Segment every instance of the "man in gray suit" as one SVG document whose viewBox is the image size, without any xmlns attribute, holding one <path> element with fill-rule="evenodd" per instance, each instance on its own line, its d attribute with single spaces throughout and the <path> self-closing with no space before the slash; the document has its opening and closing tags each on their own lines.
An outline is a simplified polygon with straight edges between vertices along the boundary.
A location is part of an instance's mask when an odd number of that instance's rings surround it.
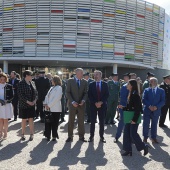
<svg viewBox="0 0 170 170">
<path fill-rule="evenodd" d="M 82 68 L 78 68 L 75 70 L 76 74 L 74 77 L 69 79 L 67 83 L 67 88 L 66 93 L 68 100 L 69 113 L 68 130 L 68 140 L 67 138 L 66 142 L 72 142 L 73 138 L 73 130 L 74 126 L 75 116 L 77 113 L 78 122 L 78 126 L 79 140 L 84 141 L 82 142 L 87 142 L 84 137 L 85 132 L 84 125 L 84 119 L 85 103 L 87 96 L 87 90 L 88 84 L 86 80 L 82 79 L 83 77 L 83 70 Z"/>
</svg>

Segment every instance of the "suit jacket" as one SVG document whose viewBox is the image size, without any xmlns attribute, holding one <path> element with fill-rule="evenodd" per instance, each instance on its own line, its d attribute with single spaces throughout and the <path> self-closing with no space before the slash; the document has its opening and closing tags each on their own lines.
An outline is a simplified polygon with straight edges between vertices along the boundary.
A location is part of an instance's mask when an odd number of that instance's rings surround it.
<svg viewBox="0 0 170 170">
<path fill-rule="evenodd" d="M 8 85 L 9 84 L 11 84 L 13 87 L 14 93 L 14 97 L 17 98 L 17 91 L 18 85 L 20 81 L 19 79 L 15 78 L 14 80 L 14 84 L 12 84 L 12 79 L 9 79 Z"/>
<path fill-rule="evenodd" d="M 95 81 L 91 83 L 90 83 L 88 92 L 88 96 L 90 101 L 90 105 L 96 107 L 95 104 L 97 101 L 98 103 L 97 90 L 96 85 L 96 81 Z M 101 86 L 101 90 L 100 95 L 102 103 L 103 101 L 102 108 L 107 108 L 107 100 L 109 96 L 109 92 L 107 83 L 102 81 Z"/>
<path fill-rule="evenodd" d="M 170 104 L 170 85 L 169 85 L 164 82 L 162 82 L 159 87 L 163 89 L 164 89 L 165 93 L 165 104 L 169 106 Z"/>
<path fill-rule="evenodd" d="M 126 110 L 130 111 L 134 111 L 134 115 L 132 119 L 132 121 L 137 122 L 140 115 L 142 111 L 142 105 L 140 96 L 134 91 L 130 96 L 126 109 Z"/>
<path fill-rule="evenodd" d="M 18 91 L 19 103 L 19 107 L 25 109 L 32 107 L 33 106 L 31 106 L 26 103 L 27 101 L 31 101 L 31 102 L 38 98 L 38 96 L 37 92 L 36 87 L 33 81 L 30 82 L 31 86 L 30 86 L 27 84 L 25 80 L 24 78 L 22 81 L 21 80 L 18 86 Z M 30 93 L 30 87 L 31 87 L 32 87 L 33 91 L 32 92 L 33 94 Z"/>
<path fill-rule="evenodd" d="M 6 84 L 4 88 L 4 100 L 8 101 L 7 102 L 7 103 L 11 103 L 13 99 L 14 95 L 12 85 L 11 85 L 7 83 Z"/>
<path fill-rule="evenodd" d="M 127 104 L 128 93 L 129 95 L 129 90 L 127 88 L 127 83 L 125 84 L 121 87 L 120 94 L 120 105 L 124 106 L 125 108 Z"/>
<path fill-rule="evenodd" d="M 66 95 L 68 100 L 69 105 L 72 105 L 73 100 L 74 101 L 80 104 L 82 100 L 86 101 L 87 95 L 87 87 L 88 85 L 86 80 L 82 79 L 80 81 L 80 87 L 78 87 L 77 83 L 75 78 L 73 77 L 74 78 L 70 78 L 67 83 Z"/>
<path fill-rule="evenodd" d="M 37 88 L 38 94 L 38 100 L 43 101 L 44 101 L 46 95 L 51 86 L 49 79 L 44 77 L 39 77 L 39 78 L 35 80 L 36 90 Z"/>
<path fill-rule="evenodd" d="M 58 86 L 51 87 L 47 94 L 43 103 L 43 104 L 47 104 L 50 108 L 50 111 L 53 112 L 61 112 L 62 110 L 61 102 L 62 94 L 62 87 L 57 85 Z"/>
<path fill-rule="evenodd" d="M 116 85 L 113 81 L 114 80 L 110 80 L 109 82 L 108 80 L 107 86 L 108 84 L 109 95 L 108 100 L 114 101 L 118 101 L 119 97 L 120 88 L 120 84 L 118 81 Z"/>
<path fill-rule="evenodd" d="M 165 91 L 162 89 L 158 87 L 156 91 L 156 93 L 154 97 L 153 95 L 152 88 L 146 88 L 144 91 L 142 100 L 144 105 L 144 114 L 146 113 L 150 113 L 153 111 L 150 111 L 149 106 L 156 106 L 157 108 L 157 110 L 153 112 L 156 114 L 160 115 L 161 113 L 161 109 L 165 104 Z"/>
</svg>

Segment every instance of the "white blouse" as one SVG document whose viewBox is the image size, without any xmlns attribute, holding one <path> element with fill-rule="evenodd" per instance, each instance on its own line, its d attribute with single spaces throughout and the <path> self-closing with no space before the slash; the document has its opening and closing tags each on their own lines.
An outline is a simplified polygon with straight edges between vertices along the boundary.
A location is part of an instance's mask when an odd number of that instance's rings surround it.
<svg viewBox="0 0 170 170">
<path fill-rule="evenodd" d="M 0 99 L 3 100 L 4 100 L 4 88 L 6 84 L 1 84 L 0 82 Z"/>
</svg>

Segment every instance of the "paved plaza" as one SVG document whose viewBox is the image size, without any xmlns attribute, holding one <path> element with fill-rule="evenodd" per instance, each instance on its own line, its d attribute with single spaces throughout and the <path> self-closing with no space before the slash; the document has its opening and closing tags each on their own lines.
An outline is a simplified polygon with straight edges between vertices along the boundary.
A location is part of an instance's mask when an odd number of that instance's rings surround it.
<svg viewBox="0 0 170 170">
<path fill-rule="evenodd" d="M 92 170 L 98 169 L 105 170 L 124 170 L 128 169 L 133 170 L 157 170 L 170 169 L 170 129 L 164 129 L 158 128 L 158 140 L 161 143 L 159 144 L 152 145 L 149 139 L 150 148 L 149 153 L 146 157 L 142 156 L 144 152 L 138 152 L 134 146 L 133 149 L 133 157 L 122 157 L 120 153 L 122 149 L 122 136 L 118 145 L 113 142 L 117 127 L 117 124 L 112 126 L 112 125 L 105 126 L 105 134 L 106 144 L 99 142 L 99 135 L 98 137 L 99 126 L 100 125 L 96 124 L 96 131 L 95 138 L 93 143 L 83 143 L 80 141 L 78 141 L 77 125 L 75 122 L 74 138 L 72 143 L 64 143 L 67 138 L 67 122 L 60 124 L 59 129 L 59 135 L 60 139 L 56 142 L 52 141 L 48 142 L 46 140 L 43 136 L 44 124 L 40 123 L 39 120 L 35 121 L 35 135 L 33 141 L 29 141 L 29 130 L 27 127 L 27 133 L 25 142 L 20 141 L 21 128 L 20 127 L 20 118 L 15 122 L 11 121 L 9 124 L 9 131 L 7 140 L 0 141 L 0 170 L 58 170 L 56 169 L 65 170 L 85 170 L 83 169 Z M 89 124 L 85 124 L 86 131 L 85 138 L 88 139 L 89 137 Z M 142 127 L 141 124 L 138 131 L 141 136 L 142 132 Z M 166 124 L 169 125 L 169 121 L 166 121 Z"/>
</svg>

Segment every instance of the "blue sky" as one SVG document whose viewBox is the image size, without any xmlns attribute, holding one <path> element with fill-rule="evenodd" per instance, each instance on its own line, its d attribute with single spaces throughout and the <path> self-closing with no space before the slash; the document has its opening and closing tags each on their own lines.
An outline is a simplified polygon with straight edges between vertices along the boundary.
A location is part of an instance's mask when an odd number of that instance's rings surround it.
<svg viewBox="0 0 170 170">
<path fill-rule="evenodd" d="M 170 15 L 170 0 L 145 0 L 148 2 L 156 4 L 164 8 L 166 13 Z"/>
</svg>

